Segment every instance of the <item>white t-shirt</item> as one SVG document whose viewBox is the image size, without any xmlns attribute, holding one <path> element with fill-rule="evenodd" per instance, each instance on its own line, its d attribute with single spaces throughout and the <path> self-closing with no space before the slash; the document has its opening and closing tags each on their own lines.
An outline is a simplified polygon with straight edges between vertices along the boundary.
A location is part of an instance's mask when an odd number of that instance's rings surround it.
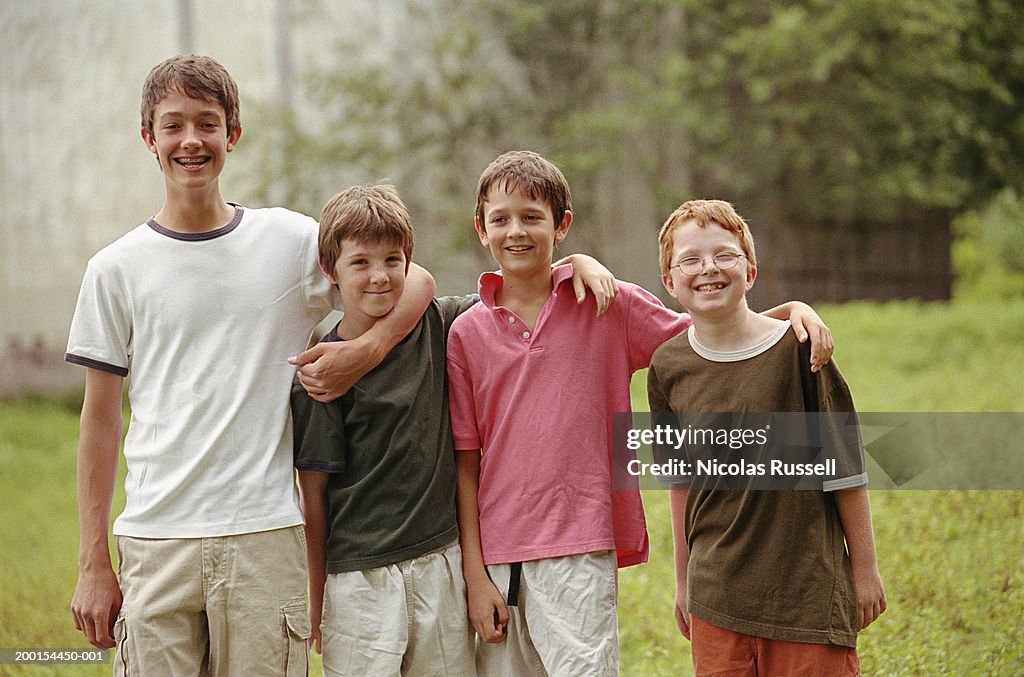
<svg viewBox="0 0 1024 677">
<path fill-rule="evenodd" d="M 70 362 L 130 377 L 129 397 L 132 413 L 124 448 L 127 467 L 125 511 L 116 519 L 113 530 L 118 535 L 158 538 L 209 537 L 269 530 L 302 523 L 294 481 L 289 393 L 295 370 L 286 359 L 304 350 L 312 328 L 329 312 L 336 298 L 317 264 L 317 223 L 311 218 L 283 209 L 237 209 L 234 220 L 223 228 L 193 236 L 170 231 L 150 220 L 98 252 L 89 262 L 72 324 L 66 358 Z"/>
</svg>

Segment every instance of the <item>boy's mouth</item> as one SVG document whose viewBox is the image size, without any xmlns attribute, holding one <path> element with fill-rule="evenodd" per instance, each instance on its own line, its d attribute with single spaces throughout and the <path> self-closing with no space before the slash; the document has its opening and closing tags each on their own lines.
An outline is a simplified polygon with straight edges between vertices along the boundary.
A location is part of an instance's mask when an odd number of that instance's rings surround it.
<svg viewBox="0 0 1024 677">
<path fill-rule="evenodd" d="M 508 251 L 514 253 L 523 253 L 528 251 L 532 249 L 533 247 L 529 245 L 512 245 L 505 248 L 507 252 Z"/>
<path fill-rule="evenodd" d="M 175 162 L 187 170 L 193 170 L 201 168 L 207 163 L 208 163 L 210 158 L 206 155 L 201 157 L 182 157 L 174 158 L 174 162 Z"/>
<path fill-rule="evenodd" d="M 711 293 L 725 288 L 727 284 L 723 282 L 713 282 L 711 283 L 704 283 L 696 286 L 695 290 L 700 293 Z"/>
</svg>

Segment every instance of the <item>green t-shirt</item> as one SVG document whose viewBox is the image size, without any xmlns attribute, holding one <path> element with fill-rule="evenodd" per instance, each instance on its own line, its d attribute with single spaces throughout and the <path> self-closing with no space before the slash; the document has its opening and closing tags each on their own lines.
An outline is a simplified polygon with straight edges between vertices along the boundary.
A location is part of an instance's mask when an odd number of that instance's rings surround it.
<svg viewBox="0 0 1024 677">
<path fill-rule="evenodd" d="M 711 489 L 694 484 L 687 493 L 685 527 L 690 553 L 687 575 L 688 611 L 705 621 L 743 634 L 787 641 L 856 646 L 857 624 L 855 595 L 843 529 L 832 493 L 819 490 L 733 490 Z M 681 413 L 724 412 L 800 412 L 810 408 L 804 391 L 809 375 L 809 352 L 797 342 L 787 325 L 758 349 L 723 359 L 695 349 L 687 332 L 665 343 L 653 355 L 647 382 L 651 410 Z M 854 412 L 848 387 L 833 361 L 815 375 L 818 412 Z M 856 458 L 840 462 L 846 487 L 861 486 L 865 481 L 862 449 L 858 448 Z"/>
<path fill-rule="evenodd" d="M 358 381 L 348 393 L 327 405 L 311 399 L 298 383 L 293 388 L 291 402 L 294 423 L 295 465 L 298 469 L 329 472 L 327 495 L 328 509 L 327 572 L 332 573 L 371 569 L 415 558 L 444 547 L 458 538 L 455 497 L 455 465 L 449 418 L 446 364 L 446 336 L 453 320 L 477 300 L 476 295 L 434 299 L 413 331 L 389 353 L 381 364 Z M 339 340 L 333 331 L 325 340 Z"/>
</svg>

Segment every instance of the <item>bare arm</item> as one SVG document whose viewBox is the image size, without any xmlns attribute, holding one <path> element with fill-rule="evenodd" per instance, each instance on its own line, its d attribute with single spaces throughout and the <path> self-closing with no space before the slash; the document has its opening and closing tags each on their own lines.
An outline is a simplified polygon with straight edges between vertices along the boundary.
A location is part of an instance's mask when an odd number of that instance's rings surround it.
<svg viewBox="0 0 1024 677">
<path fill-rule="evenodd" d="M 298 379 L 313 399 L 322 402 L 329 402 L 343 395 L 363 376 L 381 363 L 385 356 L 416 326 L 432 299 L 436 290 L 434 279 L 425 269 L 412 262 L 407 278 L 404 292 L 393 310 L 374 324 L 372 328 L 361 336 L 350 341 L 323 342 L 290 359 L 290 363 L 299 366 Z"/>
<path fill-rule="evenodd" d="M 688 491 L 685 487 L 672 486 L 670 496 L 670 507 L 673 539 L 676 583 L 675 606 L 674 612 L 677 625 L 684 637 L 690 640 L 690 614 L 686 611 L 687 575 L 689 553 L 685 530 L 685 508 Z"/>
<path fill-rule="evenodd" d="M 618 291 L 618 282 L 607 268 L 595 259 L 589 256 L 581 254 L 574 254 L 561 259 L 552 265 L 557 266 L 569 263 L 573 268 L 573 285 L 578 304 L 585 300 L 587 287 L 591 290 L 597 303 L 597 317 L 603 315 L 611 305 Z"/>
<path fill-rule="evenodd" d="M 834 492 L 839 515 L 845 534 L 852 569 L 858 612 L 858 629 L 864 629 L 886 610 L 887 602 L 877 564 L 868 494 L 866 488 L 861 488 L 842 490 Z"/>
<path fill-rule="evenodd" d="M 811 342 L 811 371 L 816 374 L 831 358 L 834 348 L 831 332 L 814 310 L 807 304 L 796 301 L 791 301 L 765 311 L 761 314 L 780 320 L 790 320 L 792 324 L 792 329 L 801 343 L 809 338 Z"/>
<path fill-rule="evenodd" d="M 463 562 L 463 573 L 467 587 L 470 621 L 481 639 L 490 643 L 499 643 L 505 640 L 509 612 L 501 594 L 488 576 L 483 560 L 480 533 L 477 494 L 479 483 L 480 451 L 456 451 L 458 516 Z"/>
<path fill-rule="evenodd" d="M 312 631 L 308 644 L 318 653 L 322 653 L 322 642 L 321 625 L 327 573 L 326 568 L 326 549 L 328 533 L 326 492 L 328 481 L 328 473 L 299 470 L 298 474 L 300 501 L 305 523 L 304 527 L 307 546 L 307 557 L 310 591 L 310 605 L 309 614 Z"/>
<path fill-rule="evenodd" d="M 108 539 L 111 509 L 115 485 L 122 427 L 121 405 L 123 377 L 94 369 L 87 369 L 85 396 L 81 415 L 77 463 L 77 479 L 80 541 L 79 546 L 79 575 L 71 606 L 75 627 L 83 633 L 91 644 L 100 648 L 114 647 L 113 628 L 122 603 L 122 596 L 112 563 Z"/>
</svg>

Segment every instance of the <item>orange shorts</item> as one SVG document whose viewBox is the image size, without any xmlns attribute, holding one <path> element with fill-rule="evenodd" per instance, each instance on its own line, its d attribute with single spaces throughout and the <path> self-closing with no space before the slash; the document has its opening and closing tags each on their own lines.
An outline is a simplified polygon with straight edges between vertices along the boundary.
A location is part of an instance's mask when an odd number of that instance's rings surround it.
<svg viewBox="0 0 1024 677">
<path fill-rule="evenodd" d="M 781 676 L 792 677 L 857 677 L 861 675 L 856 649 L 842 646 L 767 639 L 744 634 L 721 628 L 691 615 L 691 649 L 696 676 L 701 677 Z"/>
</svg>

